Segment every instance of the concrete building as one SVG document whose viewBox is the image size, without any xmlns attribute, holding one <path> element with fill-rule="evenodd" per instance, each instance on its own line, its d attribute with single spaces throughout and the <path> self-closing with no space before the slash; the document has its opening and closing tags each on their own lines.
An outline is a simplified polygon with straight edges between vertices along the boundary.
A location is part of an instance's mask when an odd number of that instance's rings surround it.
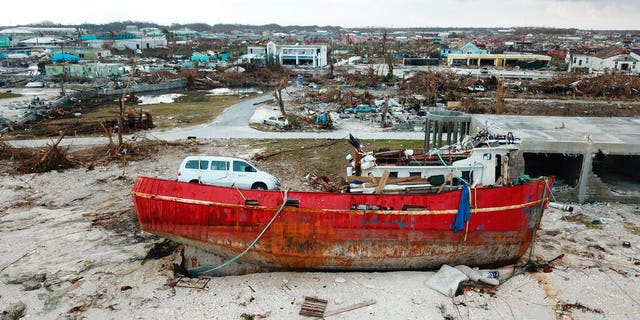
<svg viewBox="0 0 640 320">
<path fill-rule="evenodd" d="M 166 36 L 162 35 L 163 36 L 155 36 L 143 37 L 135 39 L 117 40 L 113 43 L 112 47 L 119 50 L 123 50 L 127 49 L 132 50 L 141 50 L 158 48 L 162 48 L 167 46 L 167 41 Z"/>
<path fill-rule="evenodd" d="M 447 64 L 450 66 L 484 66 L 507 67 L 519 67 L 522 69 L 536 69 L 548 66 L 551 60 L 551 57 L 546 55 L 519 53 L 503 53 L 501 54 L 449 54 L 447 57 Z"/>
<path fill-rule="evenodd" d="M 286 66 L 298 66 L 323 67 L 328 65 L 328 52 L 327 45 L 278 45 L 272 42 L 269 42 L 266 47 L 266 60 L 269 62 L 272 58 L 275 63 Z"/>
<path fill-rule="evenodd" d="M 63 49 L 59 47 L 55 47 L 57 48 L 51 50 L 52 56 L 63 53 L 66 55 L 72 55 L 78 58 L 72 60 L 97 60 L 103 57 L 111 56 L 111 52 L 108 50 L 92 48 L 67 47 Z"/>
<path fill-rule="evenodd" d="M 496 132 L 511 132 L 523 141 L 520 148 L 524 155 L 526 173 L 535 176 L 542 174 L 556 176 L 554 200 L 583 203 L 589 201 L 613 201 L 631 203 L 640 203 L 640 134 L 638 130 L 640 119 L 634 118 L 570 117 L 499 115 L 473 114 L 471 128 L 486 127 Z"/>
<path fill-rule="evenodd" d="M 598 51 L 595 55 L 579 54 L 571 55 L 569 58 L 568 71 L 584 71 L 588 73 L 620 72 L 634 74 L 640 74 L 640 50 L 634 50 L 622 48 L 609 48 Z"/>
<path fill-rule="evenodd" d="M 90 63 L 86 64 L 69 64 L 45 65 L 45 72 L 47 76 L 58 76 L 64 73 L 68 76 L 73 77 L 103 78 L 107 78 L 111 75 L 121 75 L 125 73 L 125 69 L 124 64 L 118 63 Z"/>
</svg>

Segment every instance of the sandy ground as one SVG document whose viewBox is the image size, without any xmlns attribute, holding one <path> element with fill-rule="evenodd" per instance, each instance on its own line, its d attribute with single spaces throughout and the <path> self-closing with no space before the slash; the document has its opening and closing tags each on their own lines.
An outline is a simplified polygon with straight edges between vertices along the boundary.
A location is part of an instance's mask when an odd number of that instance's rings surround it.
<svg viewBox="0 0 640 320">
<path fill-rule="evenodd" d="M 328 311 L 372 299 L 376 304 L 328 317 L 332 319 L 637 319 L 640 308 L 640 209 L 638 205 L 603 203 L 576 205 L 573 212 L 549 208 L 544 217 L 535 244 L 533 255 L 541 264 L 565 254 L 549 264 L 548 273 L 542 271 L 518 273 L 497 287 L 470 286 L 461 295 L 451 298 L 438 293 L 424 283 L 436 272 L 340 273 L 281 272 L 210 278 L 194 284 L 174 274 L 172 264 L 179 260 L 178 253 L 159 259 L 144 259 L 151 247 L 163 240 L 139 230 L 129 193 L 135 178 L 140 174 L 173 179 L 181 159 L 192 152 L 227 154 L 247 159 L 257 151 L 238 148 L 233 141 L 211 140 L 200 146 L 188 145 L 162 147 L 151 159 L 131 162 L 125 167 L 115 163 L 99 166 L 93 170 L 77 169 L 39 174 L 0 176 L 0 310 L 8 320 L 21 309 L 25 319 L 307 319 L 299 314 L 305 295 L 328 300 Z M 295 189 L 309 188 L 297 177 L 284 183 Z M 9 169 L 0 166 L 0 173 Z"/>
</svg>

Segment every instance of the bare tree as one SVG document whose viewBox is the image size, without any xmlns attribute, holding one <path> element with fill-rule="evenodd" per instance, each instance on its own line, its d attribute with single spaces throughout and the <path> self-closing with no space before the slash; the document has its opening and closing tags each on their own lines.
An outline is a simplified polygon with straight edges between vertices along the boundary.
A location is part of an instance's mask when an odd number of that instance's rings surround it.
<svg viewBox="0 0 640 320">
<path fill-rule="evenodd" d="M 286 87 L 288 83 L 288 76 L 285 76 L 287 77 L 282 78 L 279 83 L 273 95 L 277 102 L 280 110 L 283 116 L 287 117 L 287 114 L 285 110 L 284 102 L 282 96 L 282 90 L 286 89 Z"/>
<path fill-rule="evenodd" d="M 497 85 L 497 87 L 495 95 L 494 110 L 495 114 L 503 114 L 504 112 L 505 107 L 506 103 L 505 99 L 507 90 L 506 89 L 501 81 L 499 81 Z"/>
<path fill-rule="evenodd" d="M 129 76 L 125 87 L 123 91 L 122 95 L 119 100 L 119 112 L 117 121 L 118 129 L 117 134 L 118 132 L 118 151 L 123 145 L 123 139 L 122 135 L 123 127 L 123 121 L 126 109 L 125 104 L 125 99 L 129 89 L 133 81 L 136 72 L 137 66 L 137 59 L 134 55 L 132 62 L 130 75 Z"/>
</svg>

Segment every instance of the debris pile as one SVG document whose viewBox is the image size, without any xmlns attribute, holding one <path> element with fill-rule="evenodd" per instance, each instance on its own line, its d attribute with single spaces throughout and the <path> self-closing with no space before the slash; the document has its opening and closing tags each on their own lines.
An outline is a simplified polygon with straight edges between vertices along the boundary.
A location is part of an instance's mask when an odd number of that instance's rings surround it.
<svg viewBox="0 0 640 320">
<path fill-rule="evenodd" d="M 593 77 L 581 77 L 576 74 L 569 74 L 569 75 L 535 83 L 530 86 L 531 89 L 544 94 L 569 94 L 595 98 L 606 98 L 626 100 L 631 99 L 637 99 L 640 95 L 640 77 L 622 74 L 606 74 Z"/>
<path fill-rule="evenodd" d="M 36 148 L 21 148 L 15 147 L 5 142 L 0 141 L 0 160 L 2 160 L 7 164 L 4 170 L 20 174 L 37 173 L 74 168 L 83 167 L 89 170 L 93 170 L 97 164 L 105 165 L 114 160 L 122 160 L 125 164 L 127 160 L 137 160 L 145 158 L 157 153 L 160 146 L 169 145 L 171 144 L 164 141 L 141 139 L 138 141 L 126 141 L 120 145 L 112 143 L 107 146 L 98 146 L 87 149 L 77 150 L 72 152 L 69 146 L 61 147 L 60 143 L 65 136 L 65 131 L 52 145 Z"/>
<path fill-rule="evenodd" d="M 78 160 L 68 154 L 69 147 L 64 148 L 60 148 L 59 144 L 63 136 L 62 136 L 52 145 L 41 148 L 16 148 L 6 143 L 0 142 L 0 149 L 3 160 L 12 160 L 18 164 L 14 168 L 19 174 L 30 173 L 40 173 L 55 170 L 61 170 L 78 166 Z"/>
</svg>

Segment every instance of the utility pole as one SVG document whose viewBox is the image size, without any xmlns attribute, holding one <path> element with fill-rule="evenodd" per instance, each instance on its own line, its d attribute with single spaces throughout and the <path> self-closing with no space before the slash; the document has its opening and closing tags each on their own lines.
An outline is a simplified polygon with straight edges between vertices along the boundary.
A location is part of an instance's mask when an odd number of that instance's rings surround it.
<svg viewBox="0 0 640 320">
<path fill-rule="evenodd" d="M 64 38 L 61 43 L 61 50 L 63 62 L 62 68 L 63 67 L 62 73 L 61 88 L 61 96 L 65 96 L 66 94 L 64 88 L 64 83 L 66 72 L 66 57 L 64 53 Z"/>
</svg>

